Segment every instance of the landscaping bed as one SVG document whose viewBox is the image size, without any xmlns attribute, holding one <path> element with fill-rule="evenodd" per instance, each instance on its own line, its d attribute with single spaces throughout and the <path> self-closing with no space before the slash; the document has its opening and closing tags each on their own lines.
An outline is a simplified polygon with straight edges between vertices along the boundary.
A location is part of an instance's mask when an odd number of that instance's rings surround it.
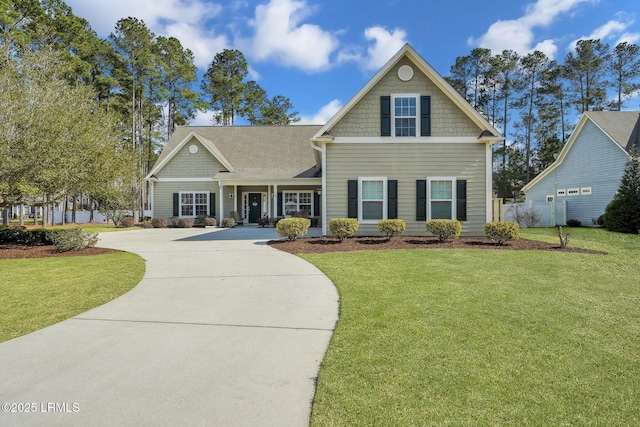
<svg viewBox="0 0 640 427">
<path fill-rule="evenodd" d="M 510 241 L 500 245 L 485 238 L 477 237 L 465 237 L 441 242 L 432 237 L 415 237 L 401 236 L 388 240 L 383 237 L 359 237 L 349 238 L 341 242 L 335 238 L 324 237 L 302 238 L 292 241 L 283 239 L 279 240 L 272 240 L 266 243 L 275 248 L 292 254 L 313 253 L 345 252 L 371 250 L 400 249 L 491 249 L 516 250 L 536 250 L 600 254 L 606 254 L 606 252 L 592 250 L 569 246 L 563 249 L 559 248 L 559 243 L 553 243 L 524 239 Z"/>
<path fill-rule="evenodd" d="M 98 255 L 117 251 L 113 249 L 94 247 L 85 248 L 84 250 L 76 251 L 57 252 L 54 246 L 52 245 L 31 246 L 16 244 L 0 244 L 0 259 L 12 259 L 35 258 L 58 257 Z"/>
</svg>

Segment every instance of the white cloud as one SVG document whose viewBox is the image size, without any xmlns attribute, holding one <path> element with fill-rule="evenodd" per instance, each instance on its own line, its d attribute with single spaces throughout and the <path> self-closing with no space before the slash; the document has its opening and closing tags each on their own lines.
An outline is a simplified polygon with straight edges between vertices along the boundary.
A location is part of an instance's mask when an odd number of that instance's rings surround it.
<svg viewBox="0 0 640 427">
<path fill-rule="evenodd" d="M 342 108 L 343 104 L 339 100 L 335 99 L 329 103 L 324 106 L 319 110 L 312 116 L 307 116 L 303 115 L 300 118 L 299 124 L 312 124 L 316 125 L 320 124 L 323 125 L 326 123 Z"/>
<path fill-rule="evenodd" d="M 545 40 L 536 44 L 534 30 L 537 27 L 550 25 L 559 15 L 567 13 L 582 3 L 593 3 L 598 0 L 539 0 L 535 3 L 529 4 L 525 10 L 524 16 L 511 20 L 500 20 L 492 24 L 485 34 L 476 39 L 470 37 L 467 42 L 472 46 L 478 46 L 491 49 L 494 54 L 506 49 L 511 49 L 522 55 L 529 53 L 537 49 L 541 50 L 552 59 L 557 51 L 557 46 L 553 40 Z"/>
<path fill-rule="evenodd" d="M 370 41 L 373 41 L 373 45 L 369 46 L 367 50 L 368 55 L 366 66 L 369 70 L 381 68 L 394 54 L 398 52 L 406 42 L 406 32 L 401 29 L 394 29 L 391 33 L 382 27 L 377 26 L 365 29 L 365 38 Z"/>
<path fill-rule="evenodd" d="M 627 33 L 629 32 L 621 34 L 615 44 L 617 44 L 616 45 L 620 43 L 625 42 L 632 44 L 638 44 L 640 41 L 640 33 Z"/>
<path fill-rule="evenodd" d="M 579 37 L 579 38 L 571 42 L 570 47 L 569 45 L 570 50 L 574 50 L 579 40 L 584 40 L 599 39 L 604 43 L 618 36 L 618 41 L 614 43 L 616 44 L 621 41 L 640 40 L 640 33 L 625 33 L 623 32 L 633 25 L 634 20 L 625 16 L 624 14 L 619 14 L 618 19 L 609 21 L 603 25 L 595 29 L 591 34 Z"/>
<path fill-rule="evenodd" d="M 367 54 L 363 55 L 361 47 L 348 47 L 342 50 L 338 56 L 338 62 L 356 62 L 364 69 L 368 71 L 376 70 L 384 66 L 389 59 L 400 50 L 405 43 L 407 34 L 404 30 L 397 28 L 392 31 L 388 31 L 385 27 L 376 26 L 365 29 L 364 34 L 366 40 L 372 42 L 367 49 Z"/>
<path fill-rule="evenodd" d="M 239 40 L 239 44 L 247 44 L 249 55 L 257 61 L 277 61 L 286 66 L 292 66 L 310 72 L 320 71 L 329 68 L 331 63 L 330 56 L 338 46 L 338 41 L 335 36 L 316 25 L 302 23 L 310 14 L 310 10 L 305 1 L 291 0 L 271 0 L 266 4 L 257 6 L 255 12 L 255 19 L 249 23 L 255 28 L 255 33 L 250 40 Z"/>
</svg>

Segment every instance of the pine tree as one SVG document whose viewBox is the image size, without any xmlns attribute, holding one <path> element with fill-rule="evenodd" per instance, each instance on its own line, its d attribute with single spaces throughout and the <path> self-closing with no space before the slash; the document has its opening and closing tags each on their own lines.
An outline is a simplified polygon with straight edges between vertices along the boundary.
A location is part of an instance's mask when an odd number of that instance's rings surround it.
<svg viewBox="0 0 640 427">
<path fill-rule="evenodd" d="M 618 191 L 611 202 L 606 206 L 604 217 L 604 223 L 607 229 L 625 233 L 638 234 L 640 226 L 640 159 L 636 150 L 627 162 L 625 168 Z"/>
</svg>

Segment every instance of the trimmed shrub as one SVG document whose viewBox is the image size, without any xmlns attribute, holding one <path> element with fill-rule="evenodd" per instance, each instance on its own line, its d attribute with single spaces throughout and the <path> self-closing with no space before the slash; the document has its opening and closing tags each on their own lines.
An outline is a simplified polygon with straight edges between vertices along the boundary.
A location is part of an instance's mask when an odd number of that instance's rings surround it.
<svg viewBox="0 0 640 427">
<path fill-rule="evenodd" d="M 52 235 L 53 244 L 57 252 L 75 251 L 79 251 L 89 247 L 94 247 L 98 240 L 97 233 L 91 234 L 87 234 L 80 228 L 71 228 L 67 229 L 56 230 Z"/>
<path fill-rule="evenodd" d="M 236 223 L 234 218 L 223 218 L 221 226 L 225 228 L 232 228 L 236 226 Z"/>
<path fill-rule="evenodd" d="M 126 217 L 121 218 L 119 222 L 119 226 L 126 228 L 129 228 L 134 227 L 135 223 L 135 219 L 134 218 L 130 216 L 126 216 Z"/>
<path fill-rule="evenodd" d="M 507 241 L 514 240 L 518 240 L 519 230 L 519 225 L 514 222 L 489 222 L 485 224 L 484 228 L 486 236 L 491 240 L 498 243 L 499 245 L 503 245 Z"/>
<path fill-rule="evenodd" d="M 52 234 L 56 231 L 42 228 L 28 229 L 23 226 L 0 226 L 0 243 L 12 243 L 23 244 L 32 246 L 41 245 L 49 245 L 53 243 L 52 238 Z"/>
<path fill-rule="evenodd" d="M 604 226 L 604 215 L 600 215 L 597 219 L 596 221 L 597 225 L 602 226 Z"/>
<path fill-rule="evenodd" d="M 566 221 L 566 225 L 572 227 L 580 227 L 582 222 L 576 219 L 570 219 Z"/>
<path fill-rule="evenodd" d="M 358 231 L 359 225 L 357 219 L 353 218 L 333 218 L 329 220 L 329 234 L 333 236 L 338 238 L 342 243 L 346 238 L 351 237 Z"/>
<path fill-rule="evenodd" d="M 157 217 L 152 219 L 151 223 L 154 228 L 163 228 L 167 227 L 167 222 L 166 218 L 161 217 Z"/>
<path fill-rule="evenodd" d="M 208 215 L 198 215 L 195 219 L 193 225 L 195 227 L 200 227 L 213 226 L 217 225 L 217 221 L 215 217 L 212 217 Z"/>
<path fill-rule="evenodd" d="M 151 220 L 144 220 L 138 225 L 141 227 L 145 229 L 148 229 L 153 227 Z"/>
<path fill-rule="evenodd" d="M 458 220 L 438 219 L 433 220 L 428 220 L 426 223 L 426 227 L 427 231 L 431 233 L 438 238 L 439 241 L 443 242 L 451 238 L 453 239 L 461 237 L 460 236 L 462 228 L 461 224 Z"/>
<path fill-rule="evenodd" d="M 173 216 L 168 219 L 168 227 L 178 227 L 179 217 Z"/>
<path fill-rule="evenodd" d="M 217 219 L 214 217 L 205 217 L 203 222 L 205 227 L 210 226 L 217 226 Z"/>
<path fill-rule="evenodd" d="M 180 228 L 191 228 L 193 225 L 193 219 L 191 218 L 179 218 L 177 223 L 177 227 Z"/>
<path fill-rule="evenodd" d="M 284 237 L 288 237 L 288 239 L 292 241 L 304 235 L 308 232 L 310 225 L 310 220 L 305 218 L 286 218 L 279 221 L 276 227 L 278 235 Z"/>
<path fill-rule="evenodd" d="M 261 217 L 257 219 L 257 225 L 261 227 L 265 227 L 269 225 L 271 223 L 271 219 L 267 217 Z"/>
<path fill-rule="evenodd" d="M 378 230 L 386 236 L 388 240 L 402 233 L 406 230 L 406 222 L 401 219 L 387 219 L 378 221 Z"/>
</svg>

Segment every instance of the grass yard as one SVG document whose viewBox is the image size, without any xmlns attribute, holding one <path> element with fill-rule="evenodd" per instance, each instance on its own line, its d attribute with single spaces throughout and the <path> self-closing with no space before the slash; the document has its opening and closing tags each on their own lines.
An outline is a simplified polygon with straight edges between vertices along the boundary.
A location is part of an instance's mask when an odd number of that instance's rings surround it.
<svg viewBox="0 0 640 427">
<path fill-rule="evenodd" d="M 141 280 L 145 270 L 144 260 L 137 255 L 124 252 L 115 252 L 101 255 L 28 259 L 0 260 L 0 269 L 2 276 L 0 283 L 0 342 L 26 334 L 69 318 L 105 303 L 129 291 Z"/>
<path fill-rule="evenodd" d="M 617 234 L 598 229 L 571 229 L 571 245 L 607 251 L 610 255 L 590 255 L 543 251 L 417 249 L 402 251 L 379 251 L 302 255 L 331 278 L 339 290 L 341 301 L 340 319 L 320 372 L 311 421 L 312 426 L 609 425 L 640 426 L 640 236 Z M 554 229 L 522 230 L 522 237 L 558 242 Z"/>
</svg>

